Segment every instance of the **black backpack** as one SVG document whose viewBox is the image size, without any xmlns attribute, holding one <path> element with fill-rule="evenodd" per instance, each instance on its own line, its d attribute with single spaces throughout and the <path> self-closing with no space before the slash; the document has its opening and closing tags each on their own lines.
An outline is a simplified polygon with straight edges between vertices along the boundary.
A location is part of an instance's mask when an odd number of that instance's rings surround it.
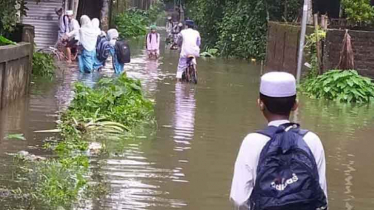
<svg viewBox="0 0 374 210">
<path fill-rule="evenodd" d="M 116 41 L 115 48 L 115 52 L 117 56 L 118 62 L 122 64 L 129 63 L 131 62 L 131 55 L 130 48 L 127 42 L 122 40 L 118 40 L 120 41 Z"/>
<path fill-rule="evenodd" d="M 309 132 L 306 130 L 301 130 L 298 124 L 288 123 L 278 127 L 270 126 L 265 130 L 258 133 L 268 136 L 270 140 L 264 147 L 261 153 L 257 169 L 257 176 L 255 185 L 249 201 L 251 210 L 327 210 L 327 205 L 326 197 L 319 183 L 319 179 L 318 168 L 314 157 L 310 149 L 303 138 Z"/>
</svg>

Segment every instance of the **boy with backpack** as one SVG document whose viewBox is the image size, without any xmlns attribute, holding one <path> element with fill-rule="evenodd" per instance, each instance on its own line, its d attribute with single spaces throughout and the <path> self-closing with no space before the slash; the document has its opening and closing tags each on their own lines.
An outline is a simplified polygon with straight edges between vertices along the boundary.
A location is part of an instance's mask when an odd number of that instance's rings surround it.
<svg viewBox="0 0 374 210">
<path fill-rule="evenodd" d="M 160 52 L 159 47 L 160 49 L 160 35 L 156 30 L 156 26 L 154 25 L 150 26 L 151 32 L 147 34 L 146 41 L 146 47 L 147 53 L 150 59 L 153 55 L 156 59 L 159 57 Z"/>
<path fill-rule="evenodd" d="M 107 32 L 110 49 L 110 55 L 112 56 L 112 60 L 114 71 L 117 75 L 122 73 L 124 69 L 124 65 L 131 62 L 131 56 L 130 47 L 128 43 L 126 41 L 119 39 L 119 34 L 117 30 L 115 29 L 111 29 Z"/>
<path fill-rule="evenodd" d="M 261 77 L 260 94 L 258 102 L 261 111 L 269 123 L 266 129 L 258 132 L 249 134 L 244 140 L 242 144 L 236 161 L 230 196 L 237 209 L 264 210 L 327 210 L 327 196 L 326 171 L 325 155 L 322 143 L 317 135 L 309 131 L 300 129 L 299 125 L 289 121 L 291 111 L 295 111 L 298 106 L 296 98 L 296 82 L 294 76 L 290 74 L 282 72 L 270 72 Z"/>
</svg>

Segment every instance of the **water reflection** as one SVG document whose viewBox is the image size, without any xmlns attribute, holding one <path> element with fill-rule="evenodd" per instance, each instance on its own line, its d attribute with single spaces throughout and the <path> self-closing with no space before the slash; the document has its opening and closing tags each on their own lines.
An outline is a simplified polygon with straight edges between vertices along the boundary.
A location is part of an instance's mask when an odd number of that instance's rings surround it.
<svg viewBox="0 0 374 210">
<path fill-rule="evenodd" d="M 178 83 L 176 83 L 175 90 L 175 107 L 174 120 L 173 118 L 174 124 L 174 140 L 176 144 L 175 151 L 182 151 L 186 150 L 191 149 L 191 140 L 193 139 L 194 135 L 195 110 L 196 106 L 195 95 L 195 89 L 193 85 Z"/>
<path fill-rule="evenodd" d="M 117 155 L 96 157 L 91 160 L 91 176 L 94 182 L 109 183 L 109 193 L 86 201 L 80 210 L 129 209 L 147 209 L 152 210 L 183 209 L 225 210 L 231 208 L 228 199 L 234 161 L 243 138 L 247 133 L 262 128 L 266 123 L 257 107 L 259 68 L 242 61 L 215 59 L 199 60 L 200 81 L 198 85 L 175 83 L 175 71 L 179 53 L 167 51 L 159 61 L 148 60 L 143 47 L 132 46 L 134 56 L 131 64 L 126 65 L 125 69 L 129 76 L 142 80 L 148 97 L 155 100 L 156 117 L 158 124 L 156 136 L 145 139 L 129 140 L 113 147 L 121 150 Z M 374 205 L 374 183 L 371 178 L 374 172 L 374 159 L 372 135 L 374 131 L 374 105 L 358 106 L 347 106 L 319 100 L 313 100 L 300 96 L 300 109 L 295 118 L 303 127 L 311 130 L 319 135 L 324 145 L 327 159 L 327 174 L 330 206 L 331 210 L 372 210 Z M 11 159 L 5 153 L 27 150 L 36 154 L 46 152 L 40 149 L 33 150 L 30 146 L 41 146 L 46 134 L 34 134 L 35 130 L 54 129 L 57 116 L 56 111 L 68 105 L 73 95 L 71 83 L 79 80 L 92 87 L 101 75 L 113 76 L 110 64 L 102 72 L 84 75 L 77 73 L 75 69 L 66 69 L 60 80 L 50 83 L 36 81 L 30 95 L 0 112 L 0 171 L 5 172 L 0 175 L 0 187 L 12 185 L 9 180 Z M 2 138 L 9 133 L 24 133 L 27 141 L 7 141 Z M 0 199 L 0 206 L 6 206 L 13 203 L 3 204 Z"/>
</svg>

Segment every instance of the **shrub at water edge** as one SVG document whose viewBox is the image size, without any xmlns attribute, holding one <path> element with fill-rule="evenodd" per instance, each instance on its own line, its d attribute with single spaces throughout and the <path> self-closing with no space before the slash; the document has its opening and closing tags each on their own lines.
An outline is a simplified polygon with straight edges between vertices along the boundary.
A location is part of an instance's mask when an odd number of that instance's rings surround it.
<svg viewBox="0 0 374 210">
<path fill-rule="evenodd" d="M 45 53 L 35 52 L 33 55 L 32 68 L 33 69 L 32 71 L 33 75 L 47 77 L 53 77 L 56 67 L 54 61 L 53 56 Z"/>
<path fill-rule="evenodd" d="M 305 80 L 301 86 L 301 91 L 305 93 L 309 96 L 313 98 L 322 98 L 336 101 L 341 102 L 345 102 L 368 103 L 374 99 L 374 86 L 370 79 L 359 75 L 356 70 L 348 70 L 344 71 L 340 70 L 331 70 L 326 73 L 315 78 L 310 78 Z"/>
<path fill-rule="evenodd" d="M 146 26 L 148 25 L 148 21 L 145 15 L 138 12 L 130 11 L 128 11 L 123 13 L 116 16 L 115 21 L 116 26 L 120 34 L 121 38 L 130 38 L 142 36 L 145 36 L 147 32 Z"/>
<path fill-rule="evenodd" d="M 141 87 L 140 81 L 129 78 L 124 73 L 120 77 L 112 79 L 110 78 L 104 78 L 100 80 L 95 88 L 90 88 L 80 83 L 76 83 L 75 96 L 71 105 L 61 117 L 58 126 L 63 141 L 47 143 L 45 147 L 53 151 L 57 155 L 55 159 L 36 162 L 25 161 L 21 169 L 25 170 L 24 174 L 25 188 L 18 190 L 22 194 L 27 194 L 26 198 L 31 205 L 44 206 L 48 209 L 56 209 L 60 207 L 67 209 L 71 209 L 74 204 L 93 187 L 88 185 L 89 175 L 89 157 L 90 149 L 89 142 L 100 140 L 100 137 L 107 139 L 115 138 L 125 140 L 120 135 L 124 136 L 126 132 L 143 123 L 153 121 L 153 106 L 152 102 L 144 97 Z M 102 147 L 99 151 L 105 148 L 105 143 L 101 142 Z"/>
</svg>

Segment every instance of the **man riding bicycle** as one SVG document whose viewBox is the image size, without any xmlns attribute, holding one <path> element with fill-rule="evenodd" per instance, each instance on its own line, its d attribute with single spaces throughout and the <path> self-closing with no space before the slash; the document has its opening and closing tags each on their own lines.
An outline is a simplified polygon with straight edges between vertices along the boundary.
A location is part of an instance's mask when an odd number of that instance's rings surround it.
<svg viewBox="0 0 374 210">
<path fill-rule="evenodd" d="M 181 81 L 183 73 L 186 69 L 188 66 L 188 57 L 193 56 L 194 58 L 192 61 L 195 66 L 196 64 L 196 57 L 199 57 L 200 53 L 200 49 L 201 41 L 200 33 L 196 30 L 194 28 L 194 21 L 190 20 L 185 20 L 186 29 L 182 30 L 178 36 L 178 45 L 181 46 L 181 50 L 177 73 L 176 78 L 180 81 Z"/>
<path fill-rule="evenodd" d="M 177 50 L 178 48 L 178 37 L 179 33 L 183 30 L 183 25 L 182 23 L 178 23 L 177 25 L 176 23 L 172 30 L 171 37 L 171 42 L 170 49 L 173 50 Z"/>
<path fill-rule="evenodd" d="M 172 21 L 172 17 L 170 16 L 169 15 L 168 20 L 166 24 L 166 28 L 167 36 L 168 38 L 172 37 L 172 33 L 174 26 L 174 22 Z"/>
</svg>

